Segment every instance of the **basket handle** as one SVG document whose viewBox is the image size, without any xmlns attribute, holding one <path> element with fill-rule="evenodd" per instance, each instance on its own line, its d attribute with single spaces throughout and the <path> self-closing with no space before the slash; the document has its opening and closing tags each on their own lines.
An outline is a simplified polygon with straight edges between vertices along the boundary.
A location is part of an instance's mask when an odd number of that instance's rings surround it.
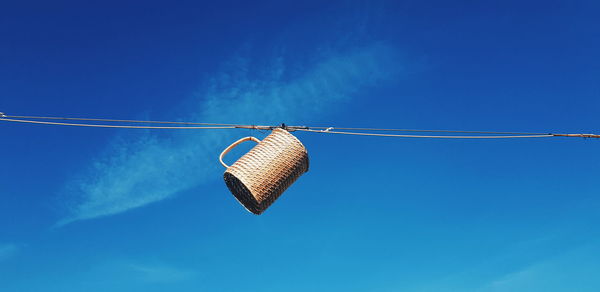
<svg viewBox="0 0 600 292">
<path fill-rule="evenodd" d="M 250 136 L 249 137 L 245 137 L 238 140 L 233 143 L 225 149 L 222 152 L 219 157 L 219 160 L 222 165 L 227 168 L 229 167 L 228 165 L 224 163 L 223 159 L 224 155 L 225 155 L 229 152 L 235 147 L 240 144 L 246 141 L 253 141 L 259 144 L 260 140 L 254 137 Z"/>
</svg>

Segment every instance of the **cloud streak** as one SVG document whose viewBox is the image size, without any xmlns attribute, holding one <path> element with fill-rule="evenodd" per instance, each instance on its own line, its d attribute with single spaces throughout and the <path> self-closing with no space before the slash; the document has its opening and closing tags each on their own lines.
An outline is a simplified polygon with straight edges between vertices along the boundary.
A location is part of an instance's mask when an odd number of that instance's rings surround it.
<svg viewBox="0 0 600 292">
<path fill-rule="evenodd" d="M 127 267 L 132 271 L 130 272 L 136 275 L 138 279 L 145 282 L 156 283 L 163 283 L 184 281 L 195 277 L 197 274 L 195 271 L 179 268 L 162 264 L 158 265 L 138 264 L 132 264 Z"/>
<path fill-rule="evenodd" d="M 598 259 L 598 247 L 594 244 L 575 248 L 557 256 L 533 263 L 517 271 L 510 273 L 499 278 L 486 285 L 477 291 L 486 292 L 521 291 L 543 291 L 547 292 L 556 291 L 596 291 L 600 281 L 597 276 L 597 272 L 600 267 Z"/>
<path fill-rule="evenodd" d="M 391 46 L 380 43 L 330 54 L 303 66 L 301 70 L 293 68 L 280 56 L 272 56 L 270 64 L 257 67 L 249 58 L 236 57 L 206 85 L 201 94 L 185 102 L 185 108 L 192 109 L 177 115 L 189 120 L 216 122 L 254 123 L 303 122 L 318 116 L 334 105 L 341 105 L 363 90 L 394 78 L 403 69 L 398 67 L 398 57 Z M 214 162 L 218 151 L 232 138 L 232 131 L 215 131 L 207 132 L 195 131 L 182 133 L 176 132 L 166 138 L 147 133 L 135 138 L 123 138 L 113 141 L 106 152 L 98 157 L 86 175 L 67 181 L 67 192 L 71 202 L 67 216 L 59 222 L 59 226 L 75 221 L 116 214 L 168 198 L 177 193 L 201 184 L 211 177 L 217 166 Z"/>
</svg>

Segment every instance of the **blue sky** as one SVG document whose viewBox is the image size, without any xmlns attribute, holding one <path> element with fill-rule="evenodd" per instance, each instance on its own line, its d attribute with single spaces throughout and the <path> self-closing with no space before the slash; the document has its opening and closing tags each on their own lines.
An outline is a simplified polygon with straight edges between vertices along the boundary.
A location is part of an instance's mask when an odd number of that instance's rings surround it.
<svg viewBox="0 0 600 292">
<path fill-rule="evenodd" d="M 341 136 L 295 132 L 309 150 L 311 169 L 260 217 L 250 214 L 237 203 L 224 184 L 217 154 L 234 140 L 250 134 L 262 138 L 268 133 L 245 130 L 176 131 L 95 129 L 0 123 L 2 169 L 0 179 L 0 290 L 5 291 L 595 291 L 600 290 L 600 243 L 597 178 L 600 174 L 599 141 L 591 139 L 429 140 Z M 600 132 L 598 116 L 594 109 L 600 107 L 600 23 L 596 1 L 504 1 L 500 2 L 372 1 L 225 1 L 218 4 L 198 1 L 101 2 L 55 1 L 0 4 L 0 111 L 14 115 L 75 116 L 254 124 L 291 124 L 329 126 L 553 132 Z M 247 145 L 231 153 L 231 160 L 249 150 Z"/>
</svg>

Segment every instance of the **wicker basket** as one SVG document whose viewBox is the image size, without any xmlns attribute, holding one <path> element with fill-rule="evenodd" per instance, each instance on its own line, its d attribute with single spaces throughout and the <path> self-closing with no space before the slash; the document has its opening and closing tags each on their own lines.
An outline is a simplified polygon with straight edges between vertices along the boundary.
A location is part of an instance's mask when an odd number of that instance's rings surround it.
<svg viewBox="0 0 600 292">
<path fill-rule="evenodd" d="M 220 154 L 220 162 L 227 168 L 224 174 L 225 183 L 237 200 L 249 211 L 255 214 L 260 214 L 265 210 L 291 185 L 304 173 L 308 171 L 309 162 L 307 151 L 300 141 L 286 130 L 277 128 L 261 141 L 254 137 L 245 137 L 233 143 Z M 236 146 L 245 141 L 254 141 L 259 143 L 230 167 L 223 162 L 223 156 Z"/>
</svg>

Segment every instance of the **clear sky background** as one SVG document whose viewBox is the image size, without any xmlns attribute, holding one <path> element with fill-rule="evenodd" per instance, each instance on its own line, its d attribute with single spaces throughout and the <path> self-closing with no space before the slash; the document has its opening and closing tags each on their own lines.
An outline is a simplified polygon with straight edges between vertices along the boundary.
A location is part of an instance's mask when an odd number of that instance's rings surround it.
<svg viewBox="0 0 600 292">
<path fill-rule="evenodd" d="M 311 168 L 263 216 L 252 215 L 237 203 L 224 184 L 217 153 L 238 138 L 252 134 L 262 139 L 266 133 L 243 130 L 186 131 L 155 131 L 78 128 L 0 123 L 0 291 L 512 291 L 600 291 L 600 206 L 600 140 L 557 138 L 510 140 L 427 140 L 326 135 L 317 133 L 294 133 L 309 150 Z M 135 1 L 7 1 L 0 3 L 0 111 L 14 115 L 74 116 L 255 124 L 295 124 L 315 126 L 416 128 L 550 132 L 600 132 L 600 22 L 598 1 L 217 1 Z M 246 145 L 228 156 L 230 162 L 250 148 Z"/>
</svg>

